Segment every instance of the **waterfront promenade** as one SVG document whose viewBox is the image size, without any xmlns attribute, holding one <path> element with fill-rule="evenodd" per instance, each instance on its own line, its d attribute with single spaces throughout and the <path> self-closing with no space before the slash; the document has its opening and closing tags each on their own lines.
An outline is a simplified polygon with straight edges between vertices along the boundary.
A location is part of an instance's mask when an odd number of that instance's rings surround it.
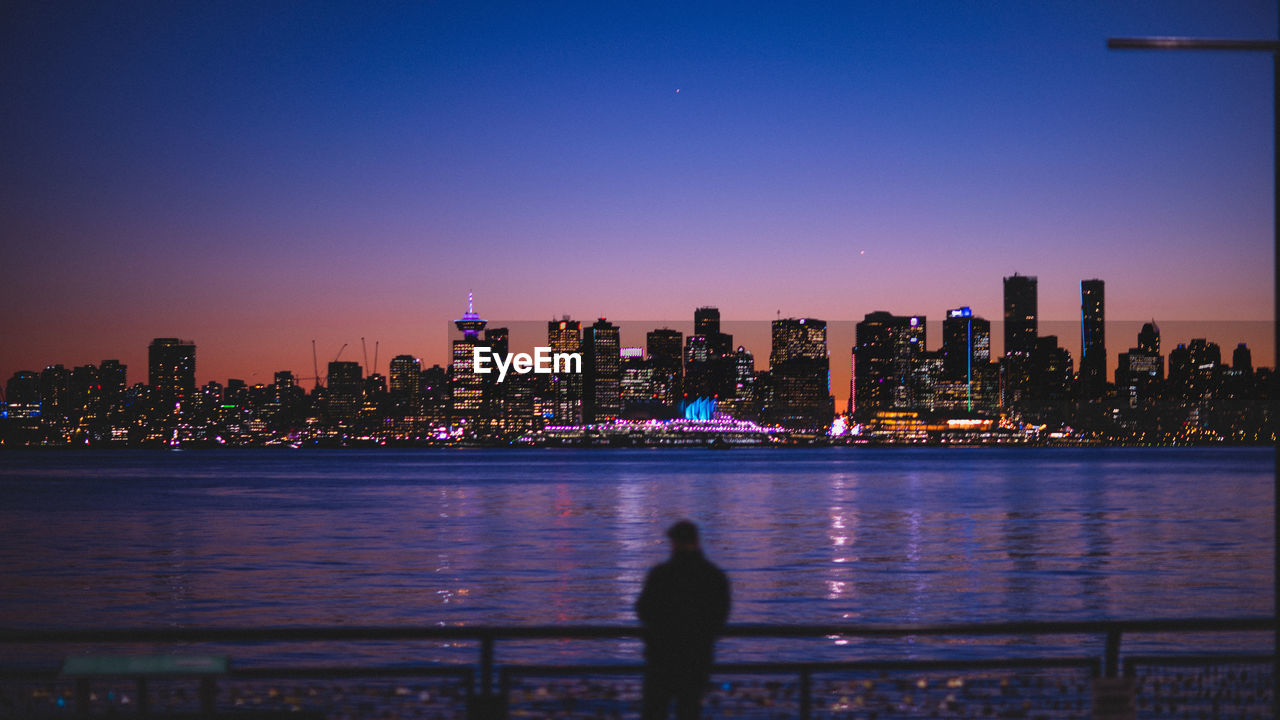
<svg viewBox="0 0 1280 720">
<path fill-rule="evenodd" d="M 168 716 L 373 718 L 636 717 L 641 665 L 613 660 L 560 662 L 565 646 L 637 639 L 636 626 L 580 625 L 576 626 L 208 628 L 202 629 L 0 630 L 6 658 L 30 652 L 28 664 L 0 666 L 0 717 L 72 717 L 82 713 Z M 735 662 L 731 652 L 722 654 L 707 701 L 707 717 L 761 718 L 918 717 L 1121 717 L 1262 718 L 1274 716 L 1274 617 L 1167 620 L 1036 622 L 933 625 L 732 625 L 721 645 L 743 638 L 797 646 L 807 643 L 843 648 L 846 659 L 817 661 Z M 474 662 L 378 662 L 379 648 L 417 643 L 425 659 L 440 644 L 473 648 Z M 123 662 L 123 658 L 229 659 L 217 672 L 179 672 Z M 361 662 L 295 665 L 286 660 L 299 646 L 337 648 L 335 656 L 351 658 L 358 647 Z M 75 672 L 85 658 L 105 659 L 107 666 Z"/>
</svg>

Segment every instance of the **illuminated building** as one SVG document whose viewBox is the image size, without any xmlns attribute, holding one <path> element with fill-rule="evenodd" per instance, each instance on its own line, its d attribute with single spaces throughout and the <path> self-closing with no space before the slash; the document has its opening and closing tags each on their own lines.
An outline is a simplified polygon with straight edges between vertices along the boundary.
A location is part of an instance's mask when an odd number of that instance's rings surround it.
<svg viewBox="0 0 1280 720">
<path fill-rule="evenodd" d="M 442 426 L 447 424 L 450 410 L 449 386 L 447 369 L 438 365 L 434 365 L 429 368 L 423 369 L 419 384 L 423 417 L 428 423 L 434 426 Z"/>
<path fill-rule="evenodd" d="M 853 350 L 853 410 L 855 418 L 865 421 L 881 411 L 913 409 L 931 404 L 932 400 L 926 400 L 931 384 L 928 371 L 920 369 L 925 358 L 926 338 L 926 319 L 922 316 L 896 316 L 883 310 L 867 314 L 855 327 L 856 344 Z"/>
<path fill-rule="evenodd" d="M 617 418 L 621 415 L 622 407 L 620 382 L 621 376 L 619 328 L 601 317 L 597 322 L 584 331 L 581 346 L 583 389 L 582 416 L 584 424 L 606 422 Z"/>
<path fill-rule="evenodd" d="M 699 398 L 713 398 L 724 400 L 733 396 L 735 381 L 733 358 L 732 336 L 721 332 L 719 310 L 714 307 L 700 307 L 695 309 L 694 318 L 695 332 L 686 339 L 683 390 L 684 402 L 689 402 Z"/>
<path fill-rule="evenodd" d="M 708 337 L 698 334 L 688 335 L 685 341 L 683 393 L 685 402 L 702 397 L 711 398 L 717 395 L 712 368 L 712 354 Z"/>
<path fill-rule="evenodd" d="M 336 361 L 328 363 L 328 375 L 327 394 L 329 415 L 335 419 L 344 420 L 354 419 L 361 407 L 363 400 L 363 371 L 359 363 L 348 361 Z M 229 383 L 228 392 L 232 391 Z"/>
<path fill-rule="evenodd" d="M 782 442 L 785 436 L 783 429 L 775 426 L 762 426 L 751 421 L 720 417 L 711 417 L 714 400 L 707 399 L 690 406 L 690 417 L 665 420 L 630 421 L 622 420 L 585 425 L 548 425 L 536 436 L 528 439 L 535 444 L 554 444 L 612 446 L 710 446 L 715 447 L 764 445 Z"/>
<path fill-rule="evenodd" d="M 108 414 L 119 412 L 123 409 L 125 392 L 127 385 L 127 366 L 114 359 L 108 359 L 99 364 L 99 378 L 104 406 Z"/>
<path fill-rule="evenodd" d="M 506 382 L 498 383 L 498 373 L 491 372 L 483 376 L 482 393 L 481 427 L 484 432 L 491 434 L 502 434 L 503 419 L 510 413 L 507 404 L 507 393 L 518 384 L 512 375 L 507 375 Z M 483 345 L 489 347 L 491 356 L 500 357 L 506 356 L 510 352 L 509 329 L 504 327 L 490 327 L 485 330 Z"/>
<path fill-rule="evenodd" d="M 761 409 L 767 421 L 789 428 L 813 430 L 826 429 L 834 414 L 834 402 L 830 394 L 829 379 L 829 362 L 826 341 L 826 321 L 809 318 L 773 320 L 770 361 L 769 396 L 767 406 Z"/>
<path fill-rule="evenodd" d="M 643 349 L 638 347 L 625 347 L 620 350 L 621 373 L 620 388 L 624 415 L 629 418 L 641 418 L 660 417 L 661 404 L 658 399 L 655 378 L 656 374 L 653 360 L 644 358 Z"/>
<path fill-rule="evenodd" d="M 1186 345 L 1180 344 L 1169 356 L 1168 383 L 1171 398 L 1187 408 L 1207 409 L 1218 387 L 1222 371 L 1220 346 L 1203 338 L 1195 338 Z"/>
<path fill-rule="evenodd" d="M 757 377 L 753 355 L 740 345 L 733 356 L 734 384 L 733 393 L 721 399 L 720 406 L 723 413 L 735 418 L 748 419 L 757 416 L 756 397 L 756 383 Z"/>
<path fill-rule="evenodd" d="M 683 393 L 683 383 L 682 350 L 683 338 L 681 332 L 671 329 L 663 328 L 650 331 L 646 336 L 646 350 L 654 370 L 654 389 L 656 401 L 667 409 L 667 412 L 673 412 L 678 406 Z"/>
<path fill-rule="evenodd" d="M 549 378 L 549 388 L 547 395 L 551 401 L 552 417 L 546 419 L 561 424 L 579 424 L 582 420 L 583 375 L 575 373 L 552 374 Z M 553 353 L 579 353 L 581 346 L 581 323 L 563 315 L 560 321 L 548 321 L 548 345 Z"/>
<path fill-rule="evenodd" d="M 1081 291 L 1082 351 L 1079 369 L 1079 403 L 1082 409 L 1091 406 L 1097 407 L 1106 396 L 1105 302 L 1105 288 L 1102 279 L 1083 280 L 1080 285 Z"/>
<path fill-rule="evenodd" d="M 71 409 L 70 386 L 70 374 L 62 364 L 47 365 L 40 375 L 41 418 L 43 423 L 58 429 L 64 429 L 69 420 Z"/>
<path fill-rule="evenodd" d="M 148 383 L 153 389 L 176 401 L 192 396 L 195 389 L 195 358 L 196 348 L 193 342 L 180 340 L 176 338 L 155 338 L 149 346 L 148 359 Z"/>
<path fill-rule="evenodd" d="M 395 401 L 400 402 L 411 408 L 417 408 L 420 394 L 421 360 L 411 355 L 399 355 L 392 358 L 389 367 L 390 394 Z"/>
<path fill-rule="evenodd" d="M 455 327 L 464 334 L 462 338 L 451 342 L 452 356 L 449 372 L 450 404 L 450 420 L 461 425 L 474 426 L 480 418 L 483 408 L 484 377 L 474 371 L 474 348 L 483 344 L 479 336 L 487 322 L 474 313 L 472 293 L 468 293 L 468 304 L 467 311 L 462 318 L 454 321 Z"/>
<path fill-rule="evenodd" d="M 97 366 L 90 364 L 73 368 L 70 374 L 68 383 L 69 411 L 75 437 L 82 440 L 103 432 L 106 410 L 104 405 L 100 375 Z"/>
<path fill-rule="evenodd" d="M 1154 409 L 1164 377 L 1164 359 L 1159 352 L 1159 328 L 1152 322 L 1144 324 L 1138 336 L 1138 346 L 1130 348 L 1128 352 L 1119 354 L 1115 376 L 1118 403 L 1123 417 L 1130 420 L 1146 415 Z"/>
<path fill-rule="evenodd" d="M 7 403 L 6 411 L 8 419 L 23 420 L 33 420 L 41 417 L 40 377 L 37 373 L 30 371 L 18 371 L 7 381 L 5 389 L 5 395 Z"/>
<path fill-rule="evenodd" d="M 949 399 L 939 405 L 950 410 L 971 413 L 985 413 L 994 411 L 997 400 L 997 378 L 990 359 L 990 321 L 974 315 L 968 306 L 949 310 L 943 322 L 943 334 L 942 355 L 943 361 L 942 378 L 951 383 L 960 383 L 958 392 L 951 392 Z"/>
<path fill-rule="evenodd" d="M 732 342 L 732 336 L 721 332 L 720 315 L 718 308 L 707 306 L 695 308 L 694 319 L 694 334 L 703 336 L 707 341 L 709 353 L 714 357 L 724 357 L 732 355 L 733 351 Z"/>
</svg>

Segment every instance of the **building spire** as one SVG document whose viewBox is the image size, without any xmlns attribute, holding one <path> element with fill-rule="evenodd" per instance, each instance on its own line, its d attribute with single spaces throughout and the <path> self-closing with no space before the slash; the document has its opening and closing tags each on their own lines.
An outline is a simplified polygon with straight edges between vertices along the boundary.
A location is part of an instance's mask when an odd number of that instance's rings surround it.
<svg viewBox="0 0 1280 720">
<path fill-rule="evenodd" d="M 485 326 L 487 321 L 482 319 L 474 311 L 473 292 L 468 290 L 467 311 L 461 319 L 453 321 L 458 329 L 463 332 L 465 338 L 474 339 L 478 337 L 480 332 Z"/>
</svg>

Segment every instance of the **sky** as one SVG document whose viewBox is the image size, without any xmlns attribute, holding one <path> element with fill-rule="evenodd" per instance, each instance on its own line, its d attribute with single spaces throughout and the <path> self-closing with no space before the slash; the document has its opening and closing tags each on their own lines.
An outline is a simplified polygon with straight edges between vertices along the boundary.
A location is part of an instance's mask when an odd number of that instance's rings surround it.
<svg viewBox="0 0 1280 720">
<path fill-rule="evenodd" d="M 1077 319 L 1081 279 L 1105 279 L 1108 319 L 1165 323 L 1233 321 L 1217 340 L 1227 352 L 1243 339 L 1256 347 L 1254 364 L 1271 364 L 1275 186 L 1271 59 L 1268 54 L 1109 51 L 1107 37 L 1165 35 L 1274 40 L 1279 22 L 1274 2 L 1073 2 L 717 3 L 411 2 L 5 3 L 0 16 L 0 374 L 118 358 L 129 365 L 129 382 L 146 381 L 146 346 L 154 337 L 180 337 L 197 343 L 197 380 L 268 382 L 277 369 L 311 377 L 313 339 L 321 368 L 336 356 L 362 362 L 361 338 L 381 372 L 396 353 L 444 364 L 450 326 L 474 290 L 477 312 L 494 322 L 543 321 L 554 318 L 689 321 L 696 306 L 717 305 L 726 321 L 767 321 L 779 316 L 855 321 L 876 310 L 940 317 L 960 305 L 994 321 L 1002 317 L 1001 277 L 1037 275 L 1042 319 Z M 848 342 L 831 346 L 833 368 L 848 364 Z M 1107 339 L 1111 357 L 1135 343 L 1124 336 Z"/>
</svg>

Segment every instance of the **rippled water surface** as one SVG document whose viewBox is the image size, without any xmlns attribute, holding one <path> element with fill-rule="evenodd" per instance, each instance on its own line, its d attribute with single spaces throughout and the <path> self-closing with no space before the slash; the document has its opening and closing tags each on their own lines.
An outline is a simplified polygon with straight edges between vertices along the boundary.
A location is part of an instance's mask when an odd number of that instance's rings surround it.
<svg viewBox="0 0 1280 720">
<path fill-rule="evenodd" d="M 829 449 L 806 450 L 653 450 L 245 451 L 8 453 L 0 461 L 0 625 L 43 627 L 388 624 L 632 623 L 632 604 L 648 567 L 666 555 L 663 529 L 686 515 L 703 525 L 707 554 L 731 574 L 734 623 L 932 622 L 1264 615 L 1274 613 L 1274 455 L 1272 449 Z"/>
</svg>

